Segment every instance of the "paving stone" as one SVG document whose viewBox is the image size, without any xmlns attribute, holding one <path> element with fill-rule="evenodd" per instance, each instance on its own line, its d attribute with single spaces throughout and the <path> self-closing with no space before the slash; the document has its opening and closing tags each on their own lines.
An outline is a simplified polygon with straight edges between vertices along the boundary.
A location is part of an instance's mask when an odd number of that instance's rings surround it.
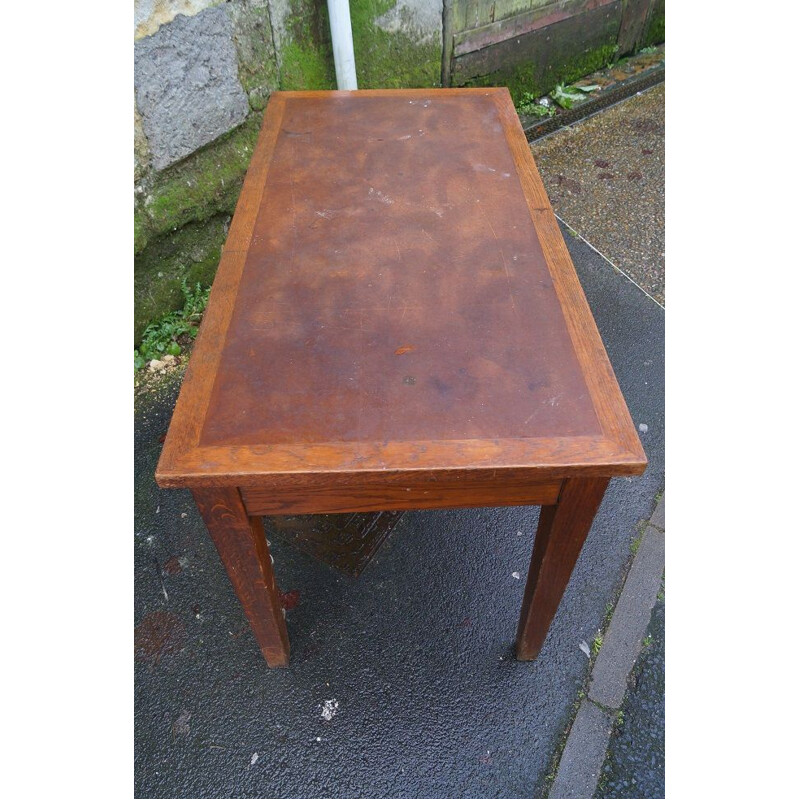
<svg viewBox="0 0 800 800">
<path fill-rule="evenodd" d="M 664 569 L 664 533 L 649 525 L 642 539 L 593 669 L 589 693 L 591 699 L 609 708 L 618 709 L 622 703 L 626 691 L 627 677 L 634 665 L 658 594 Z"/>
<path fill-rule="evenodd" d="M 603 764 L 612 727 L 612 717 L 587 700 L 583 700 L 571 730 L 559 764 L 558 772 L 549 794 L 549 798 L 590 798 L 594 794 Z"/>
<path fill-rule="evenodd" d="M 237 60 L 230 19 L 223 7 L 208 8 L 192 18 L 180 15 L 155 33 L 136 42 L 134 68 L 136 99 L 155 168 L 161 170 L 242 123 L 249 112 L 248 100 L 239 80 Z"/>
</svg>

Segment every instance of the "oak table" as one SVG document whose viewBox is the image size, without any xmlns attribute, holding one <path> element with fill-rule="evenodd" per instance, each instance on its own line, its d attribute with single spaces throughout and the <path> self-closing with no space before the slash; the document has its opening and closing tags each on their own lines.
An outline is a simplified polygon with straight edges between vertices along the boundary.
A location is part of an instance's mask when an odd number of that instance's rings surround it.
<svg viewBox="0 0 800 800">
<path fill-rule="evenodd" d="M 159 486 L 190 488 L 269 666 L 288 664 L 289 640 L 261 518 L 265 515 L 522 505 L 542 505 L 517 634 L 517 659 L 530 660 L 538 654 L 611 476 L 641 474 L 647 462 L 506 88 L 272 93 L 155 475 Z"/>
</svg>

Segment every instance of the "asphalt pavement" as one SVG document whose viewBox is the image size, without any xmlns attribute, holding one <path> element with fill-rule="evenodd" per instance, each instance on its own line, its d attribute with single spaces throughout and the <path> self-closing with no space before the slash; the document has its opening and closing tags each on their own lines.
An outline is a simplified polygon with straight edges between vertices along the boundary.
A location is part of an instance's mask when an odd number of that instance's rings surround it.
<svg viewBox="0 0 800 800">
<path fill-rule="evenodd" d="M 612 733 L 595 798 L 665 798 L 665 602 L 663 591 L 652 613 L 641 654 L 628 680 L 629 686 L 619 719 Z"/>
</svg>

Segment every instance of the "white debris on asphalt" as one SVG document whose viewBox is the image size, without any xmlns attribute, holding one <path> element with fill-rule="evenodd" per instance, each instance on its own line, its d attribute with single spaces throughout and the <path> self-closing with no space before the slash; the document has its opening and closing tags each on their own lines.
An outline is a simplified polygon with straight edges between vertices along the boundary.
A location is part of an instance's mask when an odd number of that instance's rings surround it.
<svg viewBox="0 0 800 800">
<path fill-rule="evenodd" d="M 255 764 L 258 760 L 259 756 L 258 752 L 254 752 L 250 760 L 250 764 L 251 766 Z"/>
<path fill-rule="evenodd" d="M 579 645 L 579 647 L 584 654 L 585 654 L 587 658 L 591 658 L 591 652 L 589 646 L 585 640 L 582 640 Z"/>
<path fill-rule="evenodd" d="M 322 718 L 329 722 L 338 711 L 339 704 L 335 698 L 331 700 L 325 700 L 322 706 Z"/>
<path fill-rule="evenodd" d="M 512 572 L 512 577 L 517 580 L 521 579 L 520 578 L 520 573 L 516 571 Z"/>
<path fill-rule="evenodd" d="M 648 431 L 648 425 L 644 423 L 640 423 L 638 427 L 639 431 L 643 433 L 649 432 Z"/>
</svg>

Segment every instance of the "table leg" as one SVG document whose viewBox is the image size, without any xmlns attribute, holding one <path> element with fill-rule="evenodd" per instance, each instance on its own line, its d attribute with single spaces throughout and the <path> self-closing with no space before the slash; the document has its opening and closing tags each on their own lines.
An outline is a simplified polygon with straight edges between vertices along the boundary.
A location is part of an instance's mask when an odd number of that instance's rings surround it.
<svg viewBox="0 0 800 800">
<path fill-rule="evenodd" d="M 533 660 L 539 654 L 582 547 L 609 482 L 608 478 L 566 479 L 556 505 L 542 506 L 524 595 L 517 635 L 516 656 L 518 660 Z"/>
<path fill-rule="evenodd" d="M 262 652 L 270 667 L 287 666 L 289 659 L 289 643 L 283 610 L 275 581 L 272 563 L 260 517 L 248 517 L 238 488 L 216 488 L 191 491 L 249 621 Z"/>
</svg>

